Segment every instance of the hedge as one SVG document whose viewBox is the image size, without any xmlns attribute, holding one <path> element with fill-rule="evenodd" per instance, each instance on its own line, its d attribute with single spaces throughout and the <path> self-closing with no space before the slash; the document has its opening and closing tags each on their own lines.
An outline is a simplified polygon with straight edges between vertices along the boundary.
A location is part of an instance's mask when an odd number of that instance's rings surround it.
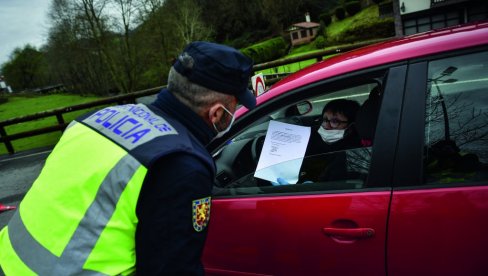
<svg viewBox="0 0 488 276">
<path fill-rule="evenodd" d="M 287 48 L 287 44 L 283 37 L 278 37 L 250 46 L 240 50 L 243 54 L 251 58 L 254 62 L 256 64 L 274 60 L 285 55 Z"/>
<path fill-rule="evenodd" d="M 361 24 L 357 24 L 346 30 L 345 30 L 340 39 L 340 42 L 351 42 L 383 37 L 390 37 L 395 35 L 394 22 L 394 18 L 386 18 L 382 19 L 378 19 L 373 21 L 363 22 Z"/>
<path fill-rule="evenodd" d="M 320 35 L 316 37 L 313 43 L 314 43 L 315 47 L 318 49 L 325 48 L 327 45 L 327 41 L 325 37 L 321 35 Z"/>
</svg>

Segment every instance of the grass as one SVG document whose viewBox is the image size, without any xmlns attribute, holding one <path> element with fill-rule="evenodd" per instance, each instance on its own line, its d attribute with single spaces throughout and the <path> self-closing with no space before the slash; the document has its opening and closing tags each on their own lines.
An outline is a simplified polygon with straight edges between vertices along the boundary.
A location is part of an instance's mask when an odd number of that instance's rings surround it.
<svg viewBox="0 0 488 276">
<path fill-rule="evenodd" d="M 0 121 L 17 117 L 60 108 L 88 102 L 98 99 L 97 97 L 84 97 L 76 95 L 72 95 L 54 94 L 56 95 L 28 96 L 9 96 L 9 101 L 0 105 Z M 12 141 L 15 152 L 53 145 L 60 139 L 61 132 L 50 133 Z M 39 120 L 16 124 L 5 127 L 5 131 L 9 135 L 39 128 L 56 125 L 57 121 L 56 116 L 50 116 Z M 64 121 L 69 122 L 78 116 L 88 111 L 86 110 L 81 110 L 63 114 Z M 7 154 L 7 150 L 3 142 L 0 146 L 0 155 Z"/>
<path fill-rule="evenodd" d="M 325 30 L 325 35 L 330 42 L 337 42 L 344 31 L 358 24 L 362 24 L 371 20 L 377 19 L 379 15 L 378 5 L 372 5 L 362 10 L 353 16 L 351 17 L 347 17 L 342 20 L 332 22 Z M 303 61 L 276 67 L 260 71 L 264 74 L 283 73 L 293 73 L 317 62 L 315 59 L 311 59 Z M 301 46 L 294 47 L 290 53 L 281 59 L 301 56 L 301 55 L 313 53 L 313 52 L 331 49 L 335 49 L 339 45 L 334 45 L 320 49 L 317 49 L 313 43 L 309 43 Z M 333 55 L 323 57 L 324 60 L 335 55 Z"/>
<path fill-rule="evenodd" d="M 345 30 L 354 26 L 355 25 L 359 25 L 363 24 L 368 21 L 376 19 L 379 17 L 379 12 L 378 5 L 372 5 L 362 10 L 353 16 L 344 18 L 343 20 L 337 21 L 332 22 L 325 30 L 325 35 L 329 41 L 338 41 Z"/>
</svg>

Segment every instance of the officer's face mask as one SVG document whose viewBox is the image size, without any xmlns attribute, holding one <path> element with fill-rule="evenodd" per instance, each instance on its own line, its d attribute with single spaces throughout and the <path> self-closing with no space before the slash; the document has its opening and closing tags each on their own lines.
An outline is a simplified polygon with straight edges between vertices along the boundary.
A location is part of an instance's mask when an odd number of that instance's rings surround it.
<svg viewBox="0 0 488 276">
<path fill-rule="evenodd" d="M 224 130 L 220 131 L 218 129 L 215 124 L 214 122 L 213 125 L 213 126 L 217 134 L 215 137 L 215 139 L 217 139 L 221 137 L 230 130 L 231 127 L 235 119 L 233 114 L 227 109 L 222 105 L 221 107 L 231 116 L 231 120 L 228 126 Z"/>
<path fill-rule="evenodd" d="M 321 137 L 323 141 L 329 144 L 336 142 L 344 137 L 345 129 L 326 129 L 322 127 L 319 127 L 318 132 Z"/>
</svg>

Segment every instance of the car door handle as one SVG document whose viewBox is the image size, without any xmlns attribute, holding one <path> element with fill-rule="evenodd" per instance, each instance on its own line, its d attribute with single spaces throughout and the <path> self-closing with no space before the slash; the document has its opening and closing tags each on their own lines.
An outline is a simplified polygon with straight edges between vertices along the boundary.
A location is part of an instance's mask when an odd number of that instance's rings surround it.
<svg viewBox="0 0 488 276">
<path fill-rule="evenodd" d="M 357 239 L 362 238 L 370 238 L 374 236 L 375 234 L 375 230 L 371 228 L 331 228 L 325 227 L 327 228 L 323 228 L 323 232 L 327 235 L 332 236 L 338 236 L 348 238 L 353 238 Z"/>
</svg>

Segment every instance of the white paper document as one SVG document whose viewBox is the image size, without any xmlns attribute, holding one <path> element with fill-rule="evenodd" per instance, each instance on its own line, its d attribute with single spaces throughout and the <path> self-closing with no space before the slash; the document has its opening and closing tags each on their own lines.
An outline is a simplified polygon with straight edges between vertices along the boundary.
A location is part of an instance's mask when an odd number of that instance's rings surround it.
<svg viewBox="0 0 488 276">
<path fill-rule="evenodd" d="M 310 136 L 310 127 L 301 126 L 274 121 L 270 121 L 269 125 L 254 177 L 274 182 L 277 182 L 278 176 L 284 179 L 290 184 L 296 184 L 298 180 L 300 170 Z"/>
</svg>

